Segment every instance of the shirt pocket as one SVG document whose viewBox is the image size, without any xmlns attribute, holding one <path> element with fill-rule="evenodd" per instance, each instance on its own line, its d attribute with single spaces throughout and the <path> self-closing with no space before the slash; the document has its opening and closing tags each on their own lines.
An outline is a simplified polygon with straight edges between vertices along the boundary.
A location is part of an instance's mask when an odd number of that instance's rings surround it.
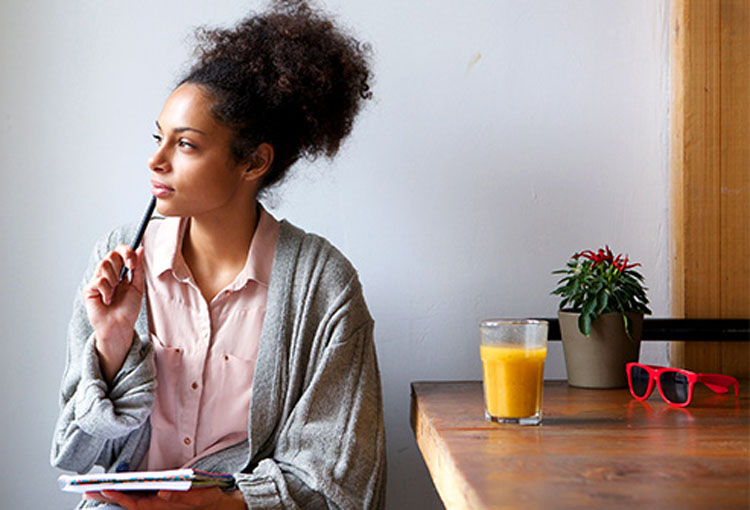
<svg viewBox="0 0 750 510">
<path fill-rule="evenodd" d="M 246 433 L 248 424 L 248 416 L 252 391 L 252 382 L 256 364 L 255 360 L 246 360 L 229 353 L 222 353 L 213 357 L 211 364 L 210 376 L 206 382 L 206 389 L 210 389 L 216 398 L 204 399 L 204 411 L 206 416 L 221 418 L 213 419 L 212 428 L 217 440 L 238 433 Z"/>
<path fill-rule="evenodd" d="M 256 359 L 247 359 L 237 356 L 232 353 L 223 353 L 214 357 L 211 371 L 216 387 L 226 391 L 240 391 L 250 389 L 256 364 Z"/>
<path fill-rule="evenodd" d="M 180 348 L 166 346 L 155 334 L 149 334 L 154 347 L 157 371 L 157 384 L 156 395 L 157 403 L 154 411 L 159 414 L 156 420 L 162 425 L 169 424 L 174 425 L 178 418 L 177 413 L 180 403 L 175 389 L 179 388 L 185 368 L 184 351 Z"/>
</svg>

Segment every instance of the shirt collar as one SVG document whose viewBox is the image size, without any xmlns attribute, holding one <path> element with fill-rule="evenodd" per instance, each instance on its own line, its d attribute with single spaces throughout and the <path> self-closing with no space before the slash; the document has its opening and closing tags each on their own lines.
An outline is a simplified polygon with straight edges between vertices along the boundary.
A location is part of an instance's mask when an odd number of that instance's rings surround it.
<svg viewBox="0 0 750 510">
<path fill-rule="evenodd" d="M 258 206 L 259 218 L 250 246 L 245 266 L 236 277 L 234 282 L 228 288 L 234 291 L 244 286 L 248 280 L 253 280 L 267 287 L 269 285 L 276 245 L 280 229 L 280 223 L 259 204 Z"/>
</svg>

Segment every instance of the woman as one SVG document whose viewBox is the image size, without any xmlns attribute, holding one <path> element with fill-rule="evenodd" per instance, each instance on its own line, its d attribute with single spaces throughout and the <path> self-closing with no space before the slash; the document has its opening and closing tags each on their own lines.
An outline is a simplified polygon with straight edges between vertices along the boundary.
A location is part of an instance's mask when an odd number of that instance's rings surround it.
<svg viewBox="0 0 750 510">
<path fill-rule="evenodd" d="M 360 45 L 302 2 L 289 2 L 243 20 L 233 30 L 201 30 L 198 61 L 167 100 L 156 122 L 156 151 L 149 160 L 152 188 L 162 220 L 152 220 L 138 251 L 126 246 L 134 236 L 133 228 L 116 229 L 97 245 L 71 320 L 61 398 L 62 408 L 53 439 L 52 465 L 82 473 L 99 464 L 109 471 L 174 469 L 184 467 L 236 474 L 236 490 L 202 489 L 145 496 L 114 492 L 88 493 L 82 507 L 108 503 L 130 508 L 380 508 L 384 505 L 385 451 L 380 380 L 372 337 L 373 323 L 365 304 L 355 270 L 327 241 L 273 218 L 258 202 L 258 195 L 280 181 L 299 157 L 333 156 L 348 133 L 364 99 L 370 98 L 368 65 Z M 119 280 L 123 265 L 129 268 L 133 277 Z"/>
</svg>

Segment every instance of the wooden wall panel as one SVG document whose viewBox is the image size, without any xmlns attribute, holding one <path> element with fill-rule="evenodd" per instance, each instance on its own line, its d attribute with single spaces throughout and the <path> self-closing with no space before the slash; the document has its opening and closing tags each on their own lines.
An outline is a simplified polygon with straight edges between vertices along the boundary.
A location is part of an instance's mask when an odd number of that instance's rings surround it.
<svg viewBox="0 0 750 510">
<path fill-rule="evenodd" d="M 672 39 L 670 57 L 672 80 L 671 159 L 672 207 L 672 316 L 690 318 L 750 318 L 750 272 L 747 267 L 750 257 L 750 160 L 747 155 L 750 142 L 748 96 L 750 85 L 748 62 L 750 51 L 750 0 L 672 0 L 670 18 Z M 671 345 L 671 363 L 699 371 L 722 372 L 744 377 L 750 373 L 750 342 L 730 343 L 676 342 Z"/>
<path fill-rule="evenodd" d="M 721 7 L 721 133 L 721 305 L 722 317 L 750 317 L 750 125 L 750 9 L 748 0 L 721 0 Z"/>
</svg>

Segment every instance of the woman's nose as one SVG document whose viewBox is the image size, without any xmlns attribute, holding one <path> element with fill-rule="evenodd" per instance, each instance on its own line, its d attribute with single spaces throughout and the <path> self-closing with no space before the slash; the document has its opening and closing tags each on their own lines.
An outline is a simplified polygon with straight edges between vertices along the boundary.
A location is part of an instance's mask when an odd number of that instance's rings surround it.
<svg viewBox="0 0 750 510">
<path fill-rule="evenodd" d="M 160 147 L 148 158 L 148 166 L 152 171 L 157 172 L 164 172 L 169 171 L 169 163 L 164 151 L 164 147 Z"/>
</svg>

